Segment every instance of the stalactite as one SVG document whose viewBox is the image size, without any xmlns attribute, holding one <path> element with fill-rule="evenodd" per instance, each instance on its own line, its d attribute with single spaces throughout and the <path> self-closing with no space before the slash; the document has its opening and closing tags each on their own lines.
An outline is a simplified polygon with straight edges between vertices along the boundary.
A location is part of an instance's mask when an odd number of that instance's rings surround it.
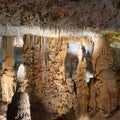
<svg viewBox="0 0 120 120">
<path fill-rule="evenodd" d="M 16 26 L 16 45 L 18 46 L 19 45 L 19 41 L 20 37 L 18 28 Z"/>
<path fill-rule="evenodd" d="M 31 62 L 34 66 L 34 50 L 35 52 L 34 45 L 34 37 L 35 36 L 31 35 Z"/>
<path fill-rule="evenodd" d="M 20 83 L 24 82 L 24 80 L 26 76 L 26 72 L 25 68 L 23 64 L 21 64 L 18 69 L 17 76 L 17 80 L 18 78 L 19 82 L 22 82 Z"/>
<path fill-rule="evenodd" d="M 46 77 L 45 79 L 46 70 L 46 66 L 45 61 L 46 61 L 45 59 L 45 55 L 46 43 L 46 39 L 42 37 L 41 42 L 41 48 L 42 62 L 42 70 L 43 68 L 42 80 L 45 82 Z"/>
<path fill-rule="evenodd" d="M 9 28 L 8 24 L 6 24 L 6 28 L 5 35 L 8 35 L 8 26 Z"/>
<path fill-rule="evenodd" d="M 56 46 L 55 44 L 56 50 L 56 54 L 55 52 L 56 56 L 59 52 L 61 48 L 62 41 L 61 40 L 61 31 L 59 27 L 58 30 L 58 38 L 56 40 Z"/>
</svg>

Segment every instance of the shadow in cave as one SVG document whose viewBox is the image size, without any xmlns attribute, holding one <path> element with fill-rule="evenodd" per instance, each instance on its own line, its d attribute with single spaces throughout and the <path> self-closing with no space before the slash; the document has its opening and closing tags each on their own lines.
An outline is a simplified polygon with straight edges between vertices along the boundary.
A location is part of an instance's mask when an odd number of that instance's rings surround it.
<svg viewBox="0 0 120 120">
<path fill-rule="evenodd" d="M 32 120 L 75 120 L 75 116 L 76 118 L 74 110 L 72 107 L 69 111 L 70 112 L 68 112 L 65 114 L 61 116 L 57 117 L 57 112 L 56 114 L 54 113 L 55 114 L 47 112 L 47 110 L 42 103 L 39 102 L 31 106 L 31 114 Z"/>
<path fill-rule="evenodd" d="M 75 120 L 76 118 L 75 113 L 73 108 L 71 108 L 66 114 L 61 116 L 56 119 L 57 120 Z"/>
<path fill-rule="evenodd" d="M 74 91 L 76 94 L 76 84 L 74 78 L 74 76 L 78 66 L 78 57 L 77 52 L 79 47 L 79 43 L 74 42 L 70 42 L 68 43 L 67 44 L 67 51 L 65 61 L 65 72 L 66 80 L 70 78 L 74 84 Z"/>
<path fill-rule="evenodd" d="M 76 55 L 69 53 L 67 53 L 65 61 L 66 74 L 66 78 L 73 78 L 74 75 L 77 68 L 78 62 L 78 57 Z"/>
<path fill-rule="evenodd" d="M 32 120 L 55 120 L 50 118 L 53 118 L 54 114 L 49 113 L 45 107 L 41 102 L 36 101 L 36 103 L 31 103 L 31 116 Z"/>
</svg>

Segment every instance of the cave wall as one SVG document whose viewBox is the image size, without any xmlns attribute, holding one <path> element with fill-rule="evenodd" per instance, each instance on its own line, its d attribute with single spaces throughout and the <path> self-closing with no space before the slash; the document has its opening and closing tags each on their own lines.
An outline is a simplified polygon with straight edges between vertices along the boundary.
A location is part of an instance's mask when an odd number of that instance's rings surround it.
<svg viewBox="0 0 120 120">
<path fill-rule="evenodd" d="M 107 113 L 111 113 L 116 112 L 120 104 L 119 92 L 120 90 L 120 83 L 119 85 L 120 78 L 119 73 L 120 69 L 113 66 L 113 57 L 112 50 L 109 43 L 109 38 L 106 36 L 100 35 L 92 37 L 59 37 L 57 38 L 45 37 L 34 35 L 28 34 L 23 37 L 24 44 L 22 48 L 22 57 L 21 55 L 22 60 L 21 62 L 25 65 L 27 74 L 26 77 L 29 81 L 29 85 L 27 91 L 30 97 L 31 107 L 32 109 L 36 107 L 41 109 L 41 105 L 45 107 L 45 111 L 53 115 L 55 119 L 62 116 L 66 118 L 71 120 L 79 118 L 80 115 L 86 113 L 93 115 L 98 112 L 101 111 L 106 114 Z M 12 64 L 4 64 L 3 68 L 7 67 L 3 72 L 2 77 L 5 76 L 13 78 L 14 75 L 12 71 L 13 66 L 12 62 L 8 62 Z M 68 43 L 74 43 L 79 46 L 75 52 L 76 53 L 72 53 L 69 49 Z M 14 52 L 7 52 L 12 55 L 12 61 L 14 58 Z M 67 76 L 65 72 L 72 73 L 72 75 Z M 91 72 L 87 77 L 86 73 L 87 71 Z M 13 46 L 12 41 L 10 46 Z M 89 76 L 89 81 L 86 80 Z M 9 85 L 13 84 L 13 82 L 10 83 Z M 10 67 L 10 69 L 5 70 Z M 73 116 L 70 118 L 71 114 Z"/>
<path fill-rule="evenodd" d="M 23 62 L 25 65 L 27 69 L 27 75 L 29 82 L 29 86 L 28 91 L 30 95 L 31 102 L 32 104 L 36 104 L 36 102 L 41 103 L 43 104 L 47 111 L 48 112 L 56 114 L 59 116 L 67 113 L 71 108 L 76 106 L 75 96 L 74 89 L 74 84 L 72 80 L 73 79 L 70 79 L 66 80 L 65 77 L 65 64 L 64 66 L 65 61 L 67 45 L 65 40 L 63 39 L 65 38 L 44 38 L 40 36 L 38 36 L 34 37 L 30 35 L 26 35 L 24 38 L 23 55 L 22 53 Z M 30 40 L 32 37 L 32 47 L 30 47 Z"/>
<path fill-rule="evenodd" d="M 87 37 L 75 38 L 71 37 L 49 38 L 39 36 L 25 35 L 24 39 L 23 54 L 23 62 L 27 68 L 27 76 L 29 80 L 29 86 L 28 91 L 31 97 L 31 103 L 34 104 L 37 102 L 43 104 L 48 112 L 53 113 L 57 113 L 57 116 L 62 116 L 60 115 L 66 114 L 72 109 L 77 117 L 81 114 L 88 112 L 92 115 L 96 113 L 101 110 L 106 113 L 110 113 L 115 111 L 119 105 L 119 98 L 117 94 L 119 91 L 119 84 L 117 84 L 116 72 L 113 68 L 113 61 L 112 50 L 109 44 L 108 39 L 106 36 Z M 78 63 L 76 70 L 72 76 L 66 77 L 65 70 L 66 72 L 66 62 L 65 62 L 67 54 L 67 42 L 73 41 L 80 44 L 86 51 L 91 46 L 93 46 L 92 53 L 88 56 L 87 52 L 84 53 L 83 48 L 79 47 L 78 52 Z M 88 83 L 86 80 L 86 71 L 91 69 L 92 64 L 92 69 L 93 76 L 89 76 L 90 81 Z M 91 62 L 91 64 L 88 63 Z"/>
</svg>

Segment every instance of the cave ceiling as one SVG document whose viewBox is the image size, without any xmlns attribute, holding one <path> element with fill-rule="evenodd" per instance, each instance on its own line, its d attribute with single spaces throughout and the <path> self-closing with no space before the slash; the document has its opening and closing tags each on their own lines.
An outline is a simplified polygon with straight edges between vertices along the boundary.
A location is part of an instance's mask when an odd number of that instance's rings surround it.
<svg viewBox="0 0 120 120">
<path fill-rule="evenodd" d="M 4 25 L 8 24 L 18 26 L 22 25 L 33 26 L 52 27 L 65 28 L 69 27 L 76 28 L 83 28 L 88 27 L 106 29 L 119 29 L 120 27 L 120 21 L 119 23 L 120 17 L 120 0 L 0 0 L 0 24 Z"/>
</svg>

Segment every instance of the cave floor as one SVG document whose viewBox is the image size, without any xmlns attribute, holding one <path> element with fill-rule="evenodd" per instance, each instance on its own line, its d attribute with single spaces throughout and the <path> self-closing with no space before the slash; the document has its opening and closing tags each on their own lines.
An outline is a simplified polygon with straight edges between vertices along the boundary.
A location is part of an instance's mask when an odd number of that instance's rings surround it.
<svg viewBox="0 0 120 120">
<path fill-rule="evenodd" d="M 41 106 L 43 105 L 37 105 L 35 106 L 40 106 L 40 108 L 32 108 L 31 111 L 32 120 L 55 120 L 57 119 L 54 119 L 57 117 L 55 117 L 56 115 L 55 114 L 51 114 L 45 111 L 44 107 Z M 119 108 L 111 114 L 109 115 L 110 114 L 105 114 L 101 111 L 95 114 L 89 119 L 88 120 L 120 120 L 120 108 Z M 5 117 L 6 119 L 6 115 L 7 107 L 9 103 L 3 102 L 2 101 L 1 96 L 0 99 L 0 120 L 6 120 Z M 68 119 L 62 118 L 58 119 L 56 120 L 60 120 L 73 120 L 70 118 Z M 86 120 L 88 119 L 82 119 L 82 120 Z M 81 120 L 81 117 L 80 119 L 78 120 Z"/>
<path fill-rule="evenodd" d="M 120 109 L 118 109 L 118 110 L 109 116 L 107 113 L 106 115 L 101 112 L 100 112 L 96 114 L 91 118 L 89 119 L 92 120 L 120 120 Z M 55 120 L 54 117 L 55 116 L 52 116 L 49 114 L 43 111 L 45 110 L 42 109 L 37 111 L 35 110 L 31 111 L 32 113 L 32 119 L 35 120 Z M 8 103 L 7 103 L 0 101 L 0 120 L 4 120 L 6 118 L 6 114 Z M 59 119 L 62 120 L 68 120 L 66 119 Z M 81 118 L 79 119 L 81 120 Z M 69 120 L 71 120 L 70 118 Z M 36 119 L 33 119 L 34 118 Z"/>
</svg>

